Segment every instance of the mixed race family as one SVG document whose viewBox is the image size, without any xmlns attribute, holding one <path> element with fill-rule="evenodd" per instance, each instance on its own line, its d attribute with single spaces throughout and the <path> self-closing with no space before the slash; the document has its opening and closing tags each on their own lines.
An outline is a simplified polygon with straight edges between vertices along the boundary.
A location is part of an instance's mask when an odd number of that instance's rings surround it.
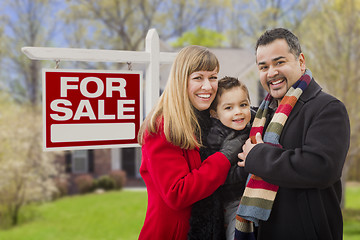
<svg viewBox="0 0 360 240">
<path fill-rule="evenodd" d="M 170 240 L 174 239 L 185 240 L 257 239 L 262 240 L 338 240 L 343 238 L 343 223 L 340 205 L 342 194 L 341 174 L 350 143 L 350 127 L 348 115 L 344 103 L 324 92 L 307 66 L 298 38 L 288 29 L 276 28 L 264 32 L 256 42 L 255 51 L 260 82 L 267 94 L 258 108 L 251 105 L 248 88 L 235 77 L 218 78 L 219 60 L 208 48 L 193 45 L 181 49 L 172 66 L 166 87 L 158 102 L 143 122 L 137 138 L 142 148 L 142 160 L 140 172 L 147 188 L 148 201 L 146 217 L 138 239 Z"/>
</svg>

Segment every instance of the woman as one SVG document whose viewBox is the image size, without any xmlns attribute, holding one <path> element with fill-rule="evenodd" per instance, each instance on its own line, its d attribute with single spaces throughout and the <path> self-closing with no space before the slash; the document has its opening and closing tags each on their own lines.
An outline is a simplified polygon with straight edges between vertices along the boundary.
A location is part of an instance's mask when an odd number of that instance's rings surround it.
<svg viewBox="0 0 360 240">
<path fill-rule="evenodd" d="M 210 126 L 208 109 L 216 94 L 217 88 L 217 76 L 219 69 L 219 63 L 215 55 L 205 48 L 198 46 L 189 46 L 180 51 L 173 64 L 165 90 L 153 110 L 146 118 L 139 132 L 138 139 L 142 149 L 142 163 L 140 169 L 141 175 L 146 184 L 148 193 L 148 206 L 145 221 L 138 239 L 187 239 L 192 204 L 212 194 L 219 186 L 225 182 L 230 166 L 235 164 L 238 160 L 237 155 L 241 149 L 238 139 L 227 139 L 220 150 L 203 161 L 200 156 L 202 147 L 206 138 L 206 129 Z"/>
</svg>

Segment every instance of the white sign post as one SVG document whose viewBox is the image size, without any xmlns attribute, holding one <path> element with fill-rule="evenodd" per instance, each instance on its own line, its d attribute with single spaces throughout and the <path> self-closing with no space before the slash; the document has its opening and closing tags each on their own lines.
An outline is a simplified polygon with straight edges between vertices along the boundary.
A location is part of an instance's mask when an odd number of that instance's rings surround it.
<svg viewBox="0 0 360 240">
<path fill-rule="evenodd" d="M 70 61 L 102 62 L 120 62 L 143 63 L 147 64 L 145 79 L 146 88 L 145 89 L 145 113 L 148 114 L 158 99 L 160 90 L 160 64 L 169 64 L 173 62 L 177 54 L 178 53 L 160 52 L 160 46 L 159 37 L 155 29 L 150 29 L 147 34 L 145 44 L 145 51 L 132 51 L 110 50 L 90 49 L 68 48 L 33 47 L 23 47 L 22 52 L 31 59 L 36 60 Z M 79 146 L 71 147 L 71 149 L 95 148 L 92 146 L 83 145 L 85 146 Z M 94 93 L 91 91 L 90 95 Z"/>
</svg>

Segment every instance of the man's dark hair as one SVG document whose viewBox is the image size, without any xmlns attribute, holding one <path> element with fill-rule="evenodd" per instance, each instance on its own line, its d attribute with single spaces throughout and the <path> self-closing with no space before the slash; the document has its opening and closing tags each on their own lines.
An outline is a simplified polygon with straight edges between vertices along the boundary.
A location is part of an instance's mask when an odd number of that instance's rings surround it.
<svg viewBox="0 0 360 240">
<path fill-rule="evenodd" d="M 263 46 L 269 44 L 278 39 L 285 39 L 289 47 L 289 50 L 297 59 L 302 51 L 299 40 L 298 39 L 292 32 L 286 29 L 282 28 L 274 28 L 276 29 L 268 30 L 262 34 L 257 41 L 255 49 L 255 53 L 256 52 L 259 46 Z"/>
</svg>

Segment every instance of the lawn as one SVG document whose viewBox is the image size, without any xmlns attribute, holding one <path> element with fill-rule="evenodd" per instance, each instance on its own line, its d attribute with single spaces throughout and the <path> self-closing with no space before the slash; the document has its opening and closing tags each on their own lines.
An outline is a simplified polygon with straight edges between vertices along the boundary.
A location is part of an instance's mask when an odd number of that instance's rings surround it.
<svg viewBox="0 0 360 240">
<path fill-rule="evenodd" d="M 62 198 L 56 201 L 38 206 L 27 208 L 23 217 L 25 220 L 17 227 L 7 230 L 0 230 L 0 240 L 11 240 L 128 240 L 132 240 L 137 239 L 143 222 L 146 210 L 146 191 L 138 191 L 125 190 L 121 191 L 108 192 L 103 194 L 92 194 Z M 349 184 L 346 191 L 347 200 L 344 212 L 344 240 L 360 240 L 360 184 Z"/>
<path fill-rule="evenodd" d="M 26 215 L 32 215 L 33 219 L 9 230 L 0 230 L 0 240 L 101 240 L 114 240 L 137 239 L 145 216 L 147 201 L 146 191 L 134 191 L 124 190 L 120 191 L 109 192 L 102 194 L 92 194 L 63 198 L 51 203 L 41 205 L 33 209 L 27 209 Z"/>
<path fill-rule="evenodd" d="M 346 192 L 346 196 L 345 209 L 343 212 L 344 220 L 344 240 L 360 240 L 360 183 L 351 183 L 347 184 Z"/>
</svg>

